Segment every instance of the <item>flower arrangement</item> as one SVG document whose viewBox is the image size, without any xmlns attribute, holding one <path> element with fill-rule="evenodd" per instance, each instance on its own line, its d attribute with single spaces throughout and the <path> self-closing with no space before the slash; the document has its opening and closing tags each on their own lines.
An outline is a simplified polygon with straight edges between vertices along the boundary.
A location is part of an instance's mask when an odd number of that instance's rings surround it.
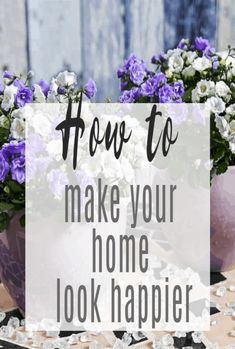
<svg viewBox="0 0 235 349">
<path fill-rule="evenodd" d="M 235 165 L 235 50 L 229 47 L 227 52 L 217 54 L 208 41 L 198 36 L 192 44 L 186 39 L 182 39 L 176 48 L 152 57 L 151 61 L 155 68 L 150 70 L 142 59 L 138 59 L 133 53 L 118 70 L 117 75 L 120 80 L 120 89 L 122 93 L 119 99 L 120 103 L 144 103 L 148 102 L 171 103 L 205 103 L 211 112 L 211 175 L 224 173 L 230 165 Z M 0 85 L 0 232 L 6 228 L 11 218 L 10 212 L 19 211 L 25 207 L 25 118 L 22 108 L 29 103 L 60 103 L 67 102 L 69 98 L 74 102 L 78 102 L 82 91 L 90 99 L 96 94 L 96 84 L 90 79 L 84 87 L 78 87 L 75 73 L 66 71 L 61 72 L 48 83 L 42 80 L 35 84 L 30 83 L 34 73 L 29 72 L 25 80 L 21 77 L 6 70 L 3 75 L 3 81 Z M 53 188 L 53 183 L 61 177 L 52 173 L 51 182 Z M 24 226 L 24 217 L 23 213 L 20 222 Z"/>
<path fill-rule="evenodd" d="M 33 73 L 29 72 L 25 80 L 21 76 L 17 76 L 6 70 L 3 75 L 3 83 L 0 83 L 0 231 L 4 230 L 8 225 L 11 218 L 11 213 L 17 211 L 24 209 L 25 205 L 25 115 L 22 108 L 29 103 L 45 103 L 66 102 L 70 97 L 73 102 L 77 102 L 82 91 L 89 99 L 96 94 L 96 84 L 90 79 L 84 87 L 80 87 L 76 86 L 77 80 L 75 73 L 66 71 L 60 73 L 47 84 L 44 80 L 40 80 L 37 84 L 31 84 Z M 24 215 L 23 212 L 20 221 L 21 225 L 24 226 Z"/>
<path fill-rule="evenodd" d="M 176 49 L 170 50 L 161 53 L 157 56 L 153 56 L 151 61 L 156 69 L 149 70 L 145 62 L 139 59 L 133 54 L 125 61 L 123 66 L 118 69 L 117 75 L 120 80 L 120 89 L 122 93 L 119 99 L 121 103 L 141 103 L 148 102 L 171 103 L 205 103 L 209 110 L 211 115 L 211 178 L 216 174 L 224 173 L 227 170 L 228 166 L 235 165 L 235 54 L 235 50 L 228 46 L 228 52 L 220 53 L 216 53 L 207 40 L 198 36 L 192 44 L 186 39 L 182 39 L 179 43 Z"/>
</svg>

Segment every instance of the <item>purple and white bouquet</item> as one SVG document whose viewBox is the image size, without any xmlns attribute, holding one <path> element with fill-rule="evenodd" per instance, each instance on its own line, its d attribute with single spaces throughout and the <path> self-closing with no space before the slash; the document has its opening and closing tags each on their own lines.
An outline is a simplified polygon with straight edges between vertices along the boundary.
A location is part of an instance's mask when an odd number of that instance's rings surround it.
<svg viewBox="0 0 235 349">
<path fill-rule="evenodd" d="M 228 51 L 221 53 L 216 53 L 207 40 L 198 36 L 192 44 L 186 39 L 182 39 L 176 48 L 152 57 L 151 61 L 155 68 L 150 70 L 142 59 L 139 59 L 133 54 L 125 61 L 123 66 L 118 69 L 117 75 L 120 80 L 120 89 L 122 93 L 120 97 L 120 102 L 125 103 L 143 103 L 148 102 L 171 103 L 205 103 L 209 110 L 211 115 L 211 175 L 219 174 L 223 173 L 227 170 L 228 166 L 235 165 L 235 55 L 235 50 L 228 46 Z"/>
<path fill-rule="evenodd" d="M 67 102 L 70 97 L 73 102 L 78 102 L 82 91 L 89 99 L 95 95 L 96 91 L 96 84 L 90 79 L 84 87 L 78 87 L 76 74 L 68 71 L 60 72 L 56 77 L 52 79 L 50 84 L 42 80 L 35 84 L 30 83 L 34 73 L 29 72 L 25 80 L 21 76 L 17 76 L 8 71 L 4 71 L 2 82 L 0 82 L 0 231 L 4 230 L 7 226 L 11 218 L 11 213 L 24 209 L 25 205 L 25 114 L 23 110 L 26 105 L 30 103 L 57 103 Z M 22 214 L 20 221 L 24 226 L 24 215 Z"/>
</svg>

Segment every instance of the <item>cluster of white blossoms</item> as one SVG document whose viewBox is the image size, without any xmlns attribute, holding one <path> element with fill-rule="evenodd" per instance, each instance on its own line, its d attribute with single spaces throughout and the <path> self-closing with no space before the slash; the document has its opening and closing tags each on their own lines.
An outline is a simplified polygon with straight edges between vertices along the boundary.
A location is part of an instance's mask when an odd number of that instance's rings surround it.
<svg viewBox="0 0 235 349">
<path fill-rule="evenodd" d="M 196 51 L 186 51 L 182 49 L 178 48 L 177 49 L 169 50 L 166 54 L 166 58 L 168 61 L 168 68 L 166 72 L 167 78 L 171 77 L 175 74 L 182 74 L 182 78 L 186 79 L 195 76 L 196 72 L 202 72 L 212 67 L 212 62 L 206 57 L 199 57 Z"/>
<path fill-rule="evenodd" d="M 180 81 L 184 88 L 184 92 L 183 101 L 195 103 L 204 103 L 215 119 L 215 124 L 218 129 L 222 139 L 227 140 L 230 151 L 235 155 L 235 59 L 232 50 L 220 53 L 216 53 L 207 40 L 202 38 L 197 38 L 192 46 L 187 39 L 182 39 L 177 48 L 153 57 L 152 62 L 159 65 L 162 71 L 166 75 L 168 82 Z"/>
<path fill-rule="evenodd" d="M 46 81 L 42 80 L 30 87 L 29 80 L 34 76 L 33 72 L 29 72 L 26 80 L 24 81 L 20 76 L 18 77 L 10 72 L 5 72 L 3 76 L 3 84 L 0 83 L 0 109 L 4 112 L 0 114 L 0 127 L 6 128 L 10 128 L 10 138 L 20 142 L 25 139 L 25 120 L 24 115 L 26 114 L 22 112 L 22 108 L 31 103 L 67 103 L 69 97 L 75 101 L 81 91 L 83 91 L 86 99 L 93 97 L 96 91 L 95 83 L 91 80 L 84 87 L 79 89 L 76 87 L 77 83 L 77 77 L 74 72 L 64 71 L 58 74 L 57 76 L 52 78 L 49 84 Z"/>
<path fill-rule="evenodd" d="M 231 152 L 235 154 L 235 119 L 234 121 L 235 113 L 235 104 L 229 104 L 232 97 L 232 92 L 229 86 L 226 82 L 222 80 L 217 82 L 211 80 L 207 80 L 203 79 L 197 83 L 196 88 L 192 90 L 192 102 L 205 102 L 206 106 L 210 112 L 214 114 L 215 116 L 216 125 L 220 133 L 222 138 L 228 141 Z"/>
<path fill-rule="evenodd" d="M 235 103 L 231 105 L 225 109 L 225 115 L 221 116 L 217 113 L 215 117 L 216 119 L 216 125 L 219 130 L 222 137 L 229 142 L 229 146 L 232 153 L 235 153 L 235 108 Z"/>
</svg>

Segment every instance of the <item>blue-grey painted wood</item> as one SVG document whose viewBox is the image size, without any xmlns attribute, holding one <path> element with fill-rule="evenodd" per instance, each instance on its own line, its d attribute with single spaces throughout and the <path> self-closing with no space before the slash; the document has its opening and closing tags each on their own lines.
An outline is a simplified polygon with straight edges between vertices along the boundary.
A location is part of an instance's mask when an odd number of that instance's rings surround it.
<svg viewBox="0 0 235 349">
<path fill-rule="evenodd" d="M 233 0 L 218 0 L 217 15 L 217 44 L 218 50 L 222 51 L 227 49 L 228 44 L 232 45 L 234 48 L 235 46 L 235 1 Z"/>
<path fill-rule="evenodd" d="M 164 0 L 149 0 L 145 1 L 137 0 L 131 0 L 133 1 L 126 0 L 130 8 L 127 12 L 129 15 L 128 22 L 129 24 L 128 29 L 129 41 L 128 53 L 134 52 L 135 54 L 149 62 L 154 54 L 161 52 L 164 48 L 164 39 L 163 35 L 164 25 Z"/>
<path fill-rule="evenodd" d="M 73 0 L 0 0 L 0 70 L 5 66 L 14 71 L 25 73 L 28 67 L 35 71 L 35 80 L 40 78 L 49 79 L 63 69 L 70 69 L 79 74 L 81 83 L 83 83 L 90 77 L 96 81 L 98 89 L 97 100 L 102 101 L 106 96 L 110 96 L 113 100 L 117 100 L 118 94 L 118 81 L 116 77 L 116 70 L 126 57 L 132 52 L 149 61 L 152 55 L 158 53 L 163 49 L 174 48 L 182 37 L 195 38 L 198 34 L 208 38 L 211 42 L 216 44 L 216 49 L 224 50 L 229 43 L 235 46 L 234 28 L 235 24 L 235 11 L 234 0 Z"/>
<path fill-rule="evenodd" d="M 124 8 L 122 0 L 81 0 L 82 36 L 82 54 L 83 80 L 85 81 L 90 77 L 96 81 L 98 89 L 97 100 L 101 102 L 107 97 L 111 97 L 115 102 L 118 94 L 118 81 L 116 76 L 116 72 L 124 57 L 124 23 L 123 18 Z"/>
<path fill-rule="evenodd" d="M 188 38 L 192 40 L 197 36 L 202 36 L 208 39 L 213 44 L 215 44 L 216 32 L 216 0 L 169 0 L 164 0 L 164 43 L 165 49 L 171 48 L 175 47 L 181 38 Z"/>
<path fill-rule="evenodd" d="M 11 70 L 17 73 L 25 73 L 27 69 L 26 31 L 25 12 L 25 4 L 24 0 L 0 0 L 0 71 L 7 69 Z"/>
<path fill-rule="evenodd" d="M 28 8 L 28 31 L 30 58 L 30 67 L 35 73 L 35 80 L 42 78 L 49 79 L 60 71 L 67 69 L 72 70 L 79 74 L 82 70 L 81 59 L 80 7 L 80 2 L 76 0 L 27 0 Z"/>
</svg>

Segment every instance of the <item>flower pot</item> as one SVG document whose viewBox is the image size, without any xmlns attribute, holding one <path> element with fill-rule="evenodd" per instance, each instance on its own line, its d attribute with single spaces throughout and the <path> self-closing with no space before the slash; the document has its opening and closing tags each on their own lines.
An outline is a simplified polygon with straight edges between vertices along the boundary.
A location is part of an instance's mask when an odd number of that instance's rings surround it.
<svg viewBox="0 0 235 349">
<path fill-rule="evenodd" d="M 12 218 L 8 227 L 6 231 L 0 233 L 0 277 L 1 281 L 4 285 L 8 291 L 10 295 L 15 302 L 21 312 L 24 313 L 25 309 L 25 229 L 20 226 L 19 219 L 22 216 L 23 212 L 17 212 Z"/>
<path fill-rule="evenodd" d="M 227 172 L 214 178 L 212 182 L 211 191 L 211 271 L 226 271 L 235 268 L 235 165 L 228 168 Z"/>
</svg>

